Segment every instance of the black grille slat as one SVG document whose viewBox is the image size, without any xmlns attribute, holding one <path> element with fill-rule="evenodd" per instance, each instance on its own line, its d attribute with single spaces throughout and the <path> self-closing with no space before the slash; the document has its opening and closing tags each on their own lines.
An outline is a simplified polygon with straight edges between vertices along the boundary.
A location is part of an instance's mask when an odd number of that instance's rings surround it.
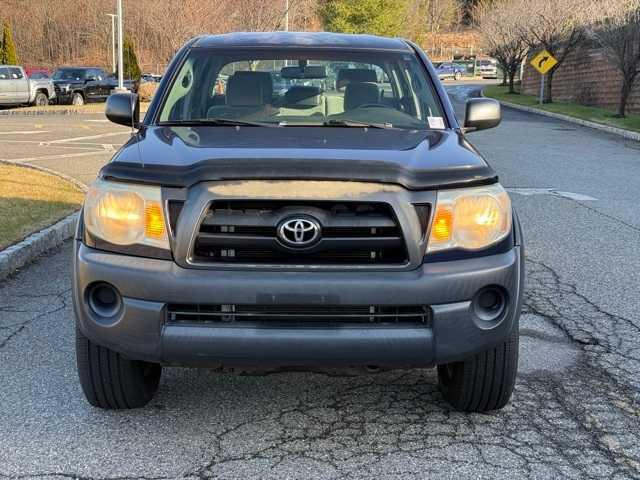
<svg viewBox="0 0 640 480">
<path fill-rule="evenodd" d="M 330 305 L 318 304 L 296 305 L 270 305 L 170 304 L 167 308 L 169 323 L 207 323 L 242 324 L 243 322 L 258 323 L 314 324 L 318 323 L 337 324 L 359 323 L 380 325 L 395 324 L 412 324 L 428 326 L 430 318 L 430 308 L 423 305 Z"/>
<path fill-rule="evenodd" d="M 402 231 L 389 204 L 380 203 L 345 202 L 271 201 L 214 201 L 202 222 L 194 243 L 192 261 L 204 263 L 218 263 L 286 265 L 395 265 L 407 263 L 408 259 Z M 281 243 L 277 236 L 277 228 L 282 219 L 297 215 L 307 215 L 316 218 L 322 227 L 321 239 L 313 246 L 303 249 L 291 248 Z"/>
</svg>

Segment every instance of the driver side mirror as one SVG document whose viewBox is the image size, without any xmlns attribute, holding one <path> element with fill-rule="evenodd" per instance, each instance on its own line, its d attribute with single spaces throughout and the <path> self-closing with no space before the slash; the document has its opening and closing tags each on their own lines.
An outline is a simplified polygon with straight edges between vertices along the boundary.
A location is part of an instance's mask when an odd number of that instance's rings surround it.
<svg viewBox="0 0 640 480">
<path fill-rule="evenodd" d="M 105 115 L 111 122 L 122 125 L 135 128 L 139 128 L 140 123 L 139 118 L 140 102 L 137 94 L 128 92 L 124 93 L 115 93 L 110 95 L 107 100 L 105 111 Z"/>
<path fill-rule="evenodd" d="M 500 104 L 497 100 L 486 98 L 472 98 L 467 100 L 464 124 L 464 129 L 468 131 L 478 131 L 493 128 L 499 125 L 501 121 L 501 108 Z"/>
<path fill-rule="evenodd" d="M 85 83 L 92 82 L 92 81 L 96 81 L 96 77 L 92 76 L 90 76 L 85 78 Z"/>
</svg>

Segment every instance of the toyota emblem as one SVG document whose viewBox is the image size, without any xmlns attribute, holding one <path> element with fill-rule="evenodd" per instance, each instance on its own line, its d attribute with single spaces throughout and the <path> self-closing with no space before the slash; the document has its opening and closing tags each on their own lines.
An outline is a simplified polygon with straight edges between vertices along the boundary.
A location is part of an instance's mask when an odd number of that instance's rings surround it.
<svg viewBox="0 0 640 480">
<path fill-rule="evenodd" d="M 316 220 L 309 218 L 290 218 L 282 222 L 278 228 L 278 237 L 283 244 L 292 247 L 306 247 L 310 246 L 320 239 L 321 226 Z"/>
</svg>

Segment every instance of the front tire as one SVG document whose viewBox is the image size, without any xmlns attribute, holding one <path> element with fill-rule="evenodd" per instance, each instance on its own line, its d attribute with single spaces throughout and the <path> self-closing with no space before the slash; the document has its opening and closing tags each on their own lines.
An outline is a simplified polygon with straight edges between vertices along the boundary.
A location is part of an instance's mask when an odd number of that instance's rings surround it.
<svg viewBox="0 0 640 480">
<path fill-rule="evenodd" d="M 162 367 L 158 364 L 128 359 L 116 352 L 96 344 L 86 337 L 76 327 L 76 350 L 77 368 L 81 386 L 87 400 L 91 405 L 104 409 L 130 409 L 144 406 L 152 399 L 158 388 Z"/>
<path fill-rule="evenodd" d="M 38 92 L 35 97 L 34 101 L 34 105 L 37 106 L 43 107 L 48 105 L 49 104 L 49 100 L 46 94 L 42 92 Z"/>
<path fill-rule="evenodd" d="M 440 390 L 446 401 L 458 410 L 468 412 L 486 412 L 503 408 L 509 402 L 515 385 L 518 362 L 519 332 L 516 324 L 514 331 L 506 341 L 494 348 L 477 354 L 465 360 L 437 366 L 438 380 Z"/>
<path fill-rule="evenodd" d="M 77 106 L 81 106 L 85 104 L 85 100 L 82 94 L 78 92 L 76 92 L 72 94 L 71 104 Z"/>
<path fill-rule="evenodd" d="M 454 80 L 459 81 L 462 77 L 461 73 L 460 72 L 456 72 L 454 75 Z"/>
</svg>

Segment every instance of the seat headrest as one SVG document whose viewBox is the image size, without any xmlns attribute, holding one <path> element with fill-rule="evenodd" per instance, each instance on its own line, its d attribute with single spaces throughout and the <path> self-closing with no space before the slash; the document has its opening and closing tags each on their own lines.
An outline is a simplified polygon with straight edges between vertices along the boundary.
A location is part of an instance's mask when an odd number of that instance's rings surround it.
<svg viewBox="0 0 640 480">
<path fill-rule="evenodd" d="M 368 103 L 380 103 L 380 91 L 377 85 L 378 84 L 366 82 L 352 82 L 347 84 L 344 94 L 344 110 L 346 111 L 351 110 Z"/>
<path fill-rule="evenodd" d="M 289 88 L 284 96 L 284 106 L 289 107 L 299 107 L 301 108 L 318 106 L 320 103 L 320 88 L 312 86 L 305 86 L 297 85 Z"/>
<path fill-rule="evenodd" d="M 270 103 L 273 95 L 272 76 L 267 72 L 261 72 L 241 71 L 233 74 L 227 82 L 226 99 L 227 106 L 258 106 Z"/>
<path fill-rule="evenodd" d="M 336 82 L 336 88 L 339 89 L 346 86 L 348 83 L 355 82 L 368 82 L 377 83 L 377 76 L 375 71 L 371 69 L 359 68 L 355 68 L 353 69 L 342 69 L 338 70 Z"/>
</svg>

